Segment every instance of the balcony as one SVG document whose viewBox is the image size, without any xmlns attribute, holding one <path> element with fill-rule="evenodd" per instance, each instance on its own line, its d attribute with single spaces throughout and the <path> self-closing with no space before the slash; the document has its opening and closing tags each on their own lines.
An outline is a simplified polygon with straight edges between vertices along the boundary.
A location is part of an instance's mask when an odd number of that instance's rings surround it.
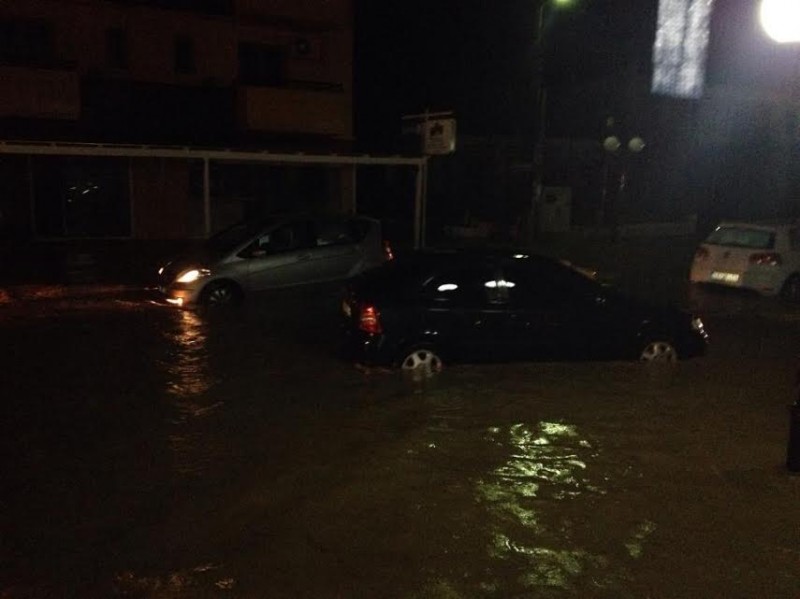
<svg viewBox="0 0 800 599">
<path fill-rule="evenodd" d="M 126 5 L 139 6 L 169 10 L 185 11 L 212 15 L 225 16 L 229 16 L 233 14 L 233 9 L 232 0 L 106 0 L 113 3 Z"/>
<path fill-rule="evenodd" d="M 239 125 L 249 131 L 270 132 L 285 134 L 314 135 L 342 138 L 352 138 L 352 103 L 350 95 L 340 91 L 286 88 L 241 86 L 237 91 Z"/>
<path fill-rule="evenodd" d="M 28 118 L 77 120 L 80 115 L 80 88 L 78 75 L 74 70 L 37 68 L 13 66 L 0 66 L 0 118 Z"/>
</svg>

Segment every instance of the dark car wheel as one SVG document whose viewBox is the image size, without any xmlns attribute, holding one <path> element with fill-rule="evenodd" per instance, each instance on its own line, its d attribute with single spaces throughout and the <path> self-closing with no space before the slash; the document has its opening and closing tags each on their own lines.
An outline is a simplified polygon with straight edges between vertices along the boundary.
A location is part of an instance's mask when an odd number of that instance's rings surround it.
<svg viewBox="0 0 800 599">
<path fill-rule="evenodd" d="M 424 376 L 431 376 L 442 371 L 443 366 L 443 362 L 437 351 L 429 347 L 415 347 L 404 352 L 400 361 L 400 367 L 403 372 L 411 374 L 415 376 L 419 375 Z"/>
<path fill-rule="evenodd" d="M 218 281 L 210 283 L 203 291 L 200 302 L 203 306 L 211 308 L 236 305 L 241 302 L 243 295 L 241 290 L 235 283 L 228 281 Z"/>
<path fill-rule="evenodd" d="M 785 300 L 794 303 L 800 303 L 800 275 L 796 274 L 792 274 L 785 282 L 781 290 L 781 297 Z"/>
<path fill-rule="evenodd" d="M 673 363 L 678 361 L 678 354 L 676 349 L 670 341 L 662 340 L 652 340 L 645 345 L 640 353 L 639 360 L 643 362 L 664 363 Z"/>
</svg>

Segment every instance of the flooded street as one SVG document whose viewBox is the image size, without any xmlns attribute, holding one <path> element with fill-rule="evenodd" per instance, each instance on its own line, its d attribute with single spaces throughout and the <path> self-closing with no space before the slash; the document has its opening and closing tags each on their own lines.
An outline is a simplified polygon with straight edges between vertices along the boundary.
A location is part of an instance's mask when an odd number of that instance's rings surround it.
<svg viewBox="0 0 800 599">
<path fill-rule="evenodd" d="M 796 597 L 800 582 L 800 478 L 785 471 L 786 444 L 800 337 L 800 310 L 769 300 L 723 294 L 700 299 L 712 342 L 709 356 L 670 367 L 622 363 L 562 363 L 454 366 L 435 379 L 416 383 L 387 372 L 364 372 L 336 358 L 338 294 L 336 289 L 276 293 L 231 313 L 206 315 L 160 307 L 132 294 L 113 293 L 97 298 L 43 300 L 0 306 L 2 397 L 0 404 L 0 598 L 93 597 L 190 598 L 363 598 L 434 599 L 537 597 Z"/>
</svg>

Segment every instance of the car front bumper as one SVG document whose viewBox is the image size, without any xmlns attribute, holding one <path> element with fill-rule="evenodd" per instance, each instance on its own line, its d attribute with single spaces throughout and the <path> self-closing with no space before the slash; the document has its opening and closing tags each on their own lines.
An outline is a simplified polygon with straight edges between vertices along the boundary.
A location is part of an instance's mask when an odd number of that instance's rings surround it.
<svg viewBox="0 0 800 599">
<path fill-rule="evenodd" d="M 169 304 L 178 307 L 184 307 L 198 303 L 201 288 L 197 285 L 191 284 L 173 283 L 169 285 L 160 285 L 158 289 L 161 296 L 164 301 Z"/>
</svg>

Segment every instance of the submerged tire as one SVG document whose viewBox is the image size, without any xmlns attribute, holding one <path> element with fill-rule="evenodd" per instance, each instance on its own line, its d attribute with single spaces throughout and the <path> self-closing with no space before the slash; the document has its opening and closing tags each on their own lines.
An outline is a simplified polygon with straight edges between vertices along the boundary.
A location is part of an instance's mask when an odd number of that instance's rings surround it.
<svg viewBox="0 0 800 599">
<path fill-rule="evenodd" d="M 653 340 L 646 344 L 640 353 L 639 360 L 643 362 L 654 363 L 673 363 L 678 361 L 678 353 L 674 346 L 670 341 L 662 340 Z"/>
<path fill-rule="evenodd" d="M 243 297 L 242 291 L 235 283 L 228 281 L 216 281 L 207 285 L 203 290 L 200 303 L 205 307 L 210 308 L 223 307 L 236 305 L 240 303 Z"/>
<path fill-rule="evenodd" d="M 400 362 L 400 367 L 403 372 L 414 375 L 431 376 L 440 372 L 443 368 L 443 362 L 439 354 L 433 349 L 429 347 L 416 347 L 405 352 Z"/>
</svg>

